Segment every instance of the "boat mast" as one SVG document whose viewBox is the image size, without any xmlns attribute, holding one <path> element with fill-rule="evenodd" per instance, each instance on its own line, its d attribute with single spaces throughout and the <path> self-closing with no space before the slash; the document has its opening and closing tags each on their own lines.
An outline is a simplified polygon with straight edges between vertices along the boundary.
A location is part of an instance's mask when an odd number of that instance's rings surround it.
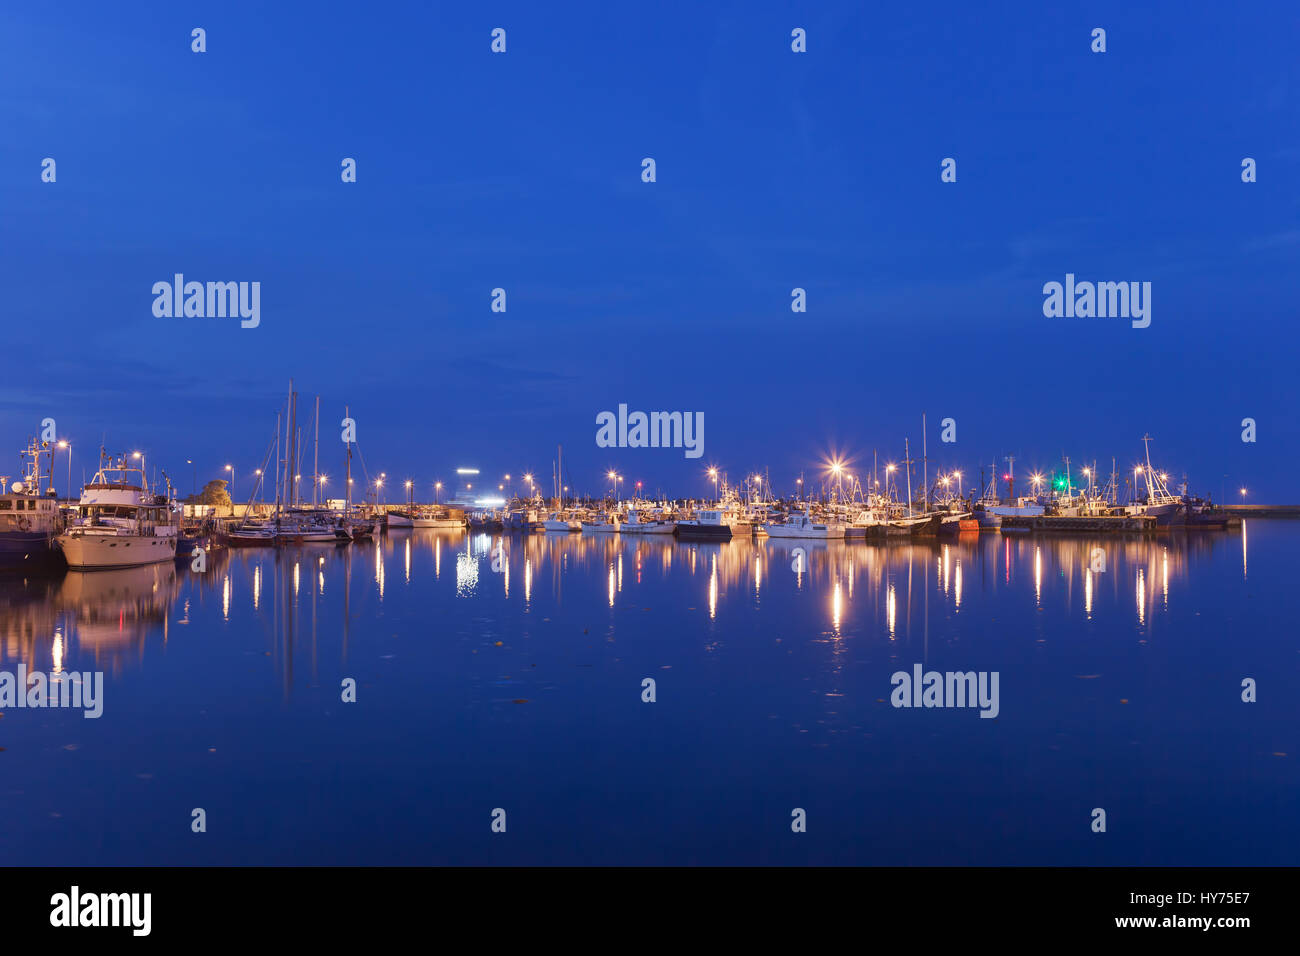
<svg viewBox="0 0 1300 956">
<path fill-rule="evenodd" d="M 346 476 L 345 480 L 346 484 L 346 515 L 350 516 L 352 503 L 351 494 L 352 481 L 351 474 L 351 439 L 349 435 L 349 439 L 346 443 Z M 350 417 L 349 407 L 345 404 L 345 420 Z"/>
<path fill-rule="evenodd" d="M 923 412 L 923 481 L 924 507 L 927 512 L 930 508 L 928 478 L 928 459 L 927 455 L 926 416 Z"/>
<path fill-rule="evenodd" d="M 314 448 L 313 477 L 313 484 L 314 488 L 313 497 L 313 503 L 314 507 L 319 507 L 319 490 L 320 486 L 319 473 L 319 422 L 320 400 L 319 395 L 316 397 L 315 414 L 314 412 L 315 423 Z"/>
<path fill-rule="evenodd" d="M 911 515 L 912 511 L 912 493 L 910 477 L 910 467 L 913 462 L 910 458 L 910 448 L 908 440 L 905 437 L 905 457 L 904 462 L 906 467 L 907 475 L 908 509 L 908 514 Z"/>
<path fill-rule="evenodd" d="M 1146 466 L 1145 479 L 1148 491 L 1148 504 L 1154 503 L 1156 497 L 1155 492 L 1155 488 L 1152 478 L 1152 469 L 1149 452 L 1149 442 L 1152 440 L 1148 433 L 1143 438 L 1145 448 Z"/>
<path fill-rule="evenodd" d="M 281 465 L 280 455 L 281 413 L 277 410 L 277 423 L 275 437 L 275 452 L 277 469 L 276 480 L 275 514 L 278 516 L 281 504 L 281 490 L 282 490 L 280 469 Z"/>
</svg>

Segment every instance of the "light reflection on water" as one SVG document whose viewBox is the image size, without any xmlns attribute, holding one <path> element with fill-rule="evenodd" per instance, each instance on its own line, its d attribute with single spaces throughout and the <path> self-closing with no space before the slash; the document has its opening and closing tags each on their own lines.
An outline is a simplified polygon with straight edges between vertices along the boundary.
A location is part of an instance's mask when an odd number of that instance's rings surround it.
<svg viewBox="0 0 1300 956">
<path fill-rule="evenodd" d="M 207 574 L 193 574 L 186 564 L 67 574 L 58 580 L 0 580 L 0 662 L 49 658 L 55 652 L 62 659 L 89 652 L 97 658 L 130 647 L 128 657 L 144 655 L 151 636 L 166 640 L 170 608 L 180 600 L 185 621 L 203 613 L 205 595 L 218 591 L 221 617 L 228 620 L 242 601 L 257 619 L 285 624 L 287 608 L 298 608 L 304 597 L 325 598 L 332 578 L 340 579 L 350 598 L 364 597 L 367 579 L 373 597 L 382 603 L 389 589 L 388 564 L 400 559 L 404 589 L 435 589 L 442 585 L 442 552 L 446 547 L 456 552 L 455 596 L 471 614 L 476 601 L 521 599 L 526 606 L 534 602 L 538 585 L 558 594 L 564 578 L 586 579 L 596 567 L 604 571 L 605 605 L 611 610 L 630 600 L 624 564 L 633 564 L 632 588 L 668 581 L 686 605 L 703 604 L 709 620 L 721 626 L 734 609 L 759 607 L 765 590 L 821 594 L 823 625 L 829 633 L 875 621 L 884 637 L 907 636 L 913 610 L 931 606 L 962 615 L 978 608 L 980 594 L 1014 593 L 1020 565 L 1032 569 L 1032 605 L 1053 602 L 1056 611 L 1092 619 L 1104 611 L 1111 620 L 1124 613 L 1123 587 L 1129 587 L 1128 616 L 1139 626 L 1146 625 L 1154 607 L 1167 612 L 1191 560 L 1229 546 L 1227 536 L 1083 539 L 976 536 L 905 543 L 782 541 L 680 543 L 668 536 L 496 535 L 419 530 L 397 533 L 360 548 L 313 545 L 296 550 L 241 550 L 211 555 Z M 1089 563 L 1094 548 L 1106 549 L 1106 571 L 1095 574 Z M 512 569 L 523 576 L 523 594 L 512 595 Z M 1245 580 L 1247 539 L 1243 528 L 1240 576 Z M 316 574 L 302 575 L 303 561 L 316 565 Z M 794 560 L 795 547 L 806 553 L 804 562 Z M 270 605 L 263 592 L 271 581 Z"/>
<path fill-rule="evenodd" d="M 1288 629 L 1268 626 L 1290 598 L 1294 525 L 1252 521 L 1247 532 L 1088 539 L 988 535 L 925 541 L 680 543 L 669 537 L 474 534 L 429 530 L 401 531 L 367 544 L 213 553 L 203 575 L 184 564 L 0 582 L 0 666 L 106 671 L 106 714 L 95 728 L 10 712 L 0 724 L 5 765 L 41 797 L 0 846 L 101 847 L 96 862 L 442 862 L 434 843 L 412 838 L 402 822 L 424 811 L 453 822 L 485 805 L 533 801 L 549 835 L 577 791 L 603 795 L 585 804 L 573 862 L 799 862 L 801 858 L 754 856 L 756 816 L 805 805 L 840 814 L 824 838 L 809 828 L 810 862 L 1028 863 L 1257 862 L 1231 848 L 1266 847 L 1272 862 L 1298 862 L 1294 820 L 1232 802 L 1294 774 L 1294 747 L 1268 728 L 1294 726 L 1297 698 L 1285 685 L 1298 648 Z M 167 799 L 189 807 L 193 788 L 255 790 L 273 777 L 283 811 L 246 842 L 174 843 L 134 791 L 138 774 L 174 780 Z M 1219 856 L 1197 856 L 1180 828 L 1147 815 L 1130 829 L 1147 841 L 1068 842 L 1060 816 L 1130 796 L 1201 819 L 1210 811 L 1269 832 L 1267 841 L 1224 830 Z M 940 669 L 1000 670 L 1003 699 L 998 719 L 890 709 L 890 672 L 920 663 Z M 66 744 L 95 739 L 75 752 L 98 760 L 79 788 L 59 787 L 60 827 L 42 828 L 45 779 L 68 764 Z M 125 841 L 113 851 L 73 825 L 112 805 Z M 732 800 L 730 786 L 745 797 L 723 814 L 744 831 L 710 830 L 685 808 Z M 1269 677 L 1269 701 L 1254 711 L 1236 701 L 1240 676 Z M 464 840 L 460 862 L 487 860 L 478 841 L 441 832 L 437 840 Z M 494 862 L 558 861 L 550 835 L 533 857 L 491 856 Z M 360 703 L 339 708 L 339 681 L 356 677 Z M 654 710 L 639 701 L 644 676 L 660 681 Z M 371 820 L 353 836 L 337 820 Z M 906 835 L 920 827 L 931 833 L 922 847 Z M 228 762 L 195 763 L 209 748 Z"/>
</svg>

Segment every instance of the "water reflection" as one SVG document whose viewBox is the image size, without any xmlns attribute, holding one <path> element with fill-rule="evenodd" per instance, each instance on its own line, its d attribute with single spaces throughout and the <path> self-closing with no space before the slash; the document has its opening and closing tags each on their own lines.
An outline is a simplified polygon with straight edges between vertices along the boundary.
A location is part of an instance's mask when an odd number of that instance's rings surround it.
<svg viewBox="0 0 1300 956">
<path fill-rule="evenodd" d="M 210 555 L 207 573 L 193 573 L 187 564 L 64 574 L 60 579 L 0 579 L 0 664 L 20 661 L 52 671 L 127 667 L 158 651 L 174 635 L 220 624 L 228 635 L 261 635 L 287 696 L 294 685 L 295 655 L 307 649 L 310 679 L 315 680 L 319 642 L 327 642 L 346 663 L 353 626 L 375 627 L 382 603 L 403 601 L 407 621 L 435 621 L 431 606 L 444 598 L 457 602 L 453 618 L 488 618 L 510 604 L 551 614 L 569 586 L 574 607 L 605 605 L 614 622 L 622 612 L 668 604 L 713 629 L 741 621 L 751 631 L 771 618 L 753 611 L 796 601 L 809 633 L 846 647 L 852 638 L 913 641 L 928 653 L 932 611 L 950 641 L 954 620 L 994 618 L 1007 604 L 1114 624 L 1126 619 L 1144 629 L 1179 605 L 1191 564 L 1222 552 L 1232 566 L 1237 535 L 1189 535 L 1152 538 L 1060 539 L 987 535 L 948 541 L 885 542 L 745 541 L 717 544 L 615 535 L 493 535 L 423 529 L 352 548 L 245 550 Z M 441 577 L 443 549 L 455 554 L 455 580 Z M 385 569 L 399 548 L 402 576 L 390 582 Z M 1029 566 L 1032 588 L 1017 586 L 1017 570 Z M 1247 571 L 1247 535 L 1240 535 L 1242 581 Z M 1098 547 L 1106 552 L 1104 567 L 1089 564 Z M 511 589 L 512 572 L 523 586 Z"/>
</svg>

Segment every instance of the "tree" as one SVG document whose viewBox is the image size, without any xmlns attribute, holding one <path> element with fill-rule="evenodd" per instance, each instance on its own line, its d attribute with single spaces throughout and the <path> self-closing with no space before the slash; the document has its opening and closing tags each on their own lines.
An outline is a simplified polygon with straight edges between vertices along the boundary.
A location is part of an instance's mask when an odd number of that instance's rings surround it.
<svg viewBox="0 0 1300 956">
<path fill-rule="evenodd" d="M 191 495 L 185 499 L 185 503 L 213 506 L 232 506 L 233 502 L 227 490 L 227 481 L 219 479 L 207 481 L 204 488 L 197 496 Z"/>
</svg>

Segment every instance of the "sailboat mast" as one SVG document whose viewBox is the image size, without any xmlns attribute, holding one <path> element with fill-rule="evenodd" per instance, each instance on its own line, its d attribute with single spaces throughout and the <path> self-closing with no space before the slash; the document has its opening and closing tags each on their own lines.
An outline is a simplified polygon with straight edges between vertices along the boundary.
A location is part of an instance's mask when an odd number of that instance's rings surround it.
<svg viewBox="0 0 1300 956">
<path fill-rule="evenodd" d="M 316 397 L 315 414 L 314 412 L 315 423 L 314 448 L 313 475 L 313 484 L 314 488 L 313 497 L 313 505 L 319 507 L 319 490 L 320 486 L 319 471 L 319 422 L 320 400 L 319 395 Z"/>
<path fill-rule="evenodd" d="M 908 509 L 909 516 L 912 511 L 912 493 L 910 477 L 910 468 L 912 461 L 910 458 L 910 447 L 908 439 L 905 438 L 905 464 L 907 475 Z"/>
<path fill-rule="evenodd" d="M 923 412 L 923 482 L 924 508 L 928 511 L 930 507 L 929 496 L 928 473 L 927 441 L 926 430 L 926 416 Z"/>
<path fill-rule="evenodd" d="M 352 481 L 351 474 L 351 436 L 346 443 L 346 475 L 345 479 L 346 485 L 346 503 L 347 513 L 350 517 L 352 503 L 351 494 Z M 345 405 L 345 420 L 350 418 L 349 406 Z"/>
<path fill-rule="evenodd" d="M 281 500 L 281 463 L 280 456 L 281 450 L 280 446 L 281 426 L 281 413 L 277 410 L 277 423 L 275 437 L 276 475 L 275 510 L 277 516 L 280 510 Z"/>
</svg>

